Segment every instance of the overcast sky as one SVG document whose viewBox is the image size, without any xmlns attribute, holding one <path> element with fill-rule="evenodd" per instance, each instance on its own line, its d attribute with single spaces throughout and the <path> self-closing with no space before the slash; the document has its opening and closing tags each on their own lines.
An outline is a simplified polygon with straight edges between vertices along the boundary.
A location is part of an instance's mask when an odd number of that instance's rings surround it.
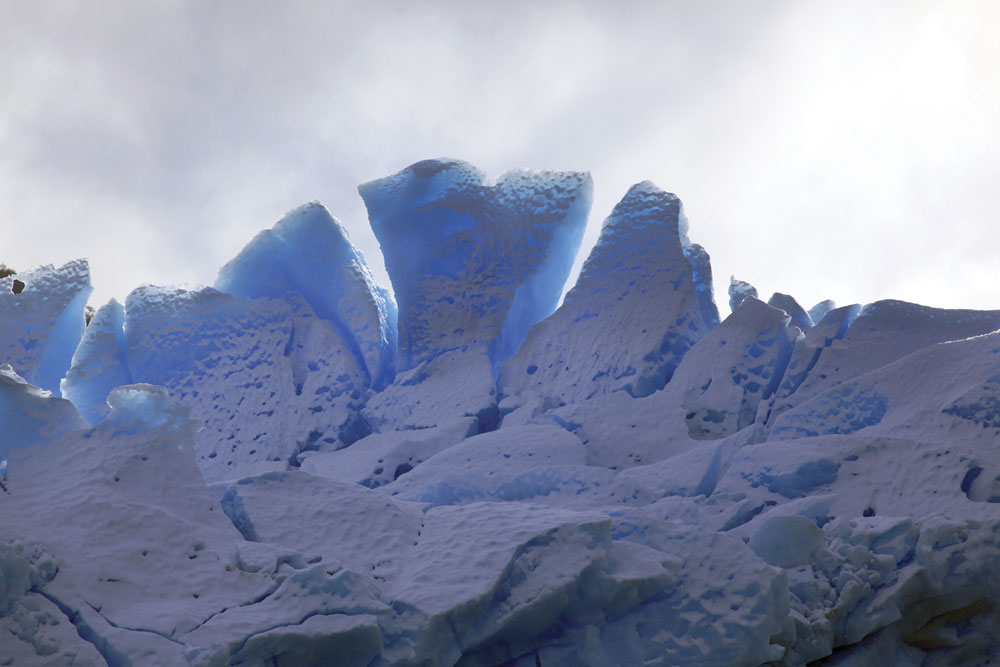
<svg viewBox="0 0 1000 667">
<path fill-rule="evenodd" d="M 893 297 L 943 307 L 1000 308 L 1000 46 L 1000 3 L 955 1 L 715 2 L 268 2 L 0 0 L 0 261 L 19 269 L 86 256 L 91 263 L 96 306 L 141 284 L 212 284 L 218 269 L 258 232 L 301 203 L 319 199 L 342 221 L 384 285 L 389 283 L 356 186 L 428 157 L 462 157 L 494 177 L 511 168 L 590 170 L 596 195 L 578 266 L 598 235 L 601 223 L 632 183 L 648 179 L 683 198 L 693 239 L 710 251 L 721 312 L 728 315 L 727 289 L 730 273 L 757 286 L 765 300 L 774 290 L 792 294 L 807 308 L 826 297 L 845 304 Z"/>
</svg>

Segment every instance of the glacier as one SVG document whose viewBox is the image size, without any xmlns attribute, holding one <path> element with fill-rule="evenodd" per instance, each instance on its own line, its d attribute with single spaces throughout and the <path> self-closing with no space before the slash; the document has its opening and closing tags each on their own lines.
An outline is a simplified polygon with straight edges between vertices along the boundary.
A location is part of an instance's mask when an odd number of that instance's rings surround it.
<svg viewBox="0 0 1000 667">
<path fill-rule="evenodd" d="M 990 665 L 1000 658 L 1000 311 L 949 310 L 892 300 L 840 306 L 825 300 L 807 311 L 788 293 L 762 301 L 749 283 L 731 279 L 729 316 L 721 320 L 713 298 L 709 252 L 691 240 L 681 200 L 648 181 L 634 185 L 609 215 L 574 287 L 558 302 L 582 236 L 594 187 L 586 172 L 511 171 L 492 182 L 468 162 L 427 160 L 358 188 L 385 256 L 395 295 L 379 285 L 342 224 L 316 201 L 299 207 L 253 238 L 221 271 L 213 287 L 141 286 L 99 308 L 87 327 L 82 314 L 91 290 L 86 261 L 36 268 L 0 285 L 0 665 L 205 667 L 286 665 L 522 667 L 649 665 L 755 666 L 844 665 Z"/>
</svg>

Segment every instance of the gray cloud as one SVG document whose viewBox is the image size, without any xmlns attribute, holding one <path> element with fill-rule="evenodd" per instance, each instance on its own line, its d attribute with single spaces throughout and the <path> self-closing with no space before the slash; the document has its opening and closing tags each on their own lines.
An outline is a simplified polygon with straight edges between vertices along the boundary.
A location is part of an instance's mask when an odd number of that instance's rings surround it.
<svg viewBox="0 0 1000 667">
<path fill-rule="evenodd" d="M 601 221 L 633 182 L 649 178 L 685 199 L 693 237 L 710 251 L 720 290 L 733 272 L 763 292 L 790 291 L 806 305 L 830 296 L 843 303 L 897 297 L 939 305 L 997 307 L 990 277 L 1000 258 L 992 193 L 1000 173 L 1000 57 L 991 35 L 1000 15 L 991 3 L 743 2 L 487 3 L 106 2 L 96 6 L 77 2 L 7 3 L 0 33 L 0 227 L 5 235 L 0 260 L 19 267 L 86 256 L 92 260 L 97 301 L 123 296 L 138 283 L 213 282 L 216 270 L 254 235 L 297 204 L 319 198 L 345 223 L 384 284 L 388 282 L 355 185 L 429 156 L 454 156 L 469 160 L 493 175 L 517 166 L 592 170 L 598 190 L 585 244 L 595 241 Z"/>
</svg>

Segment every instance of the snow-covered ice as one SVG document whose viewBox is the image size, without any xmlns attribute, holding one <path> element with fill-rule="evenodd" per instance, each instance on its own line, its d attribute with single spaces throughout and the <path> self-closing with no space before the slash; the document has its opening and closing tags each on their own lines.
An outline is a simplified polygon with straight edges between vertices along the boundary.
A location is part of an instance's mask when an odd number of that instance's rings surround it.
<svg viewBox="0 0 1000 667">
<path fill-rule="evenodd" d="M 361 188 L 396 285 L 400 317 L 335 218 L 317 203 L 300 207 L 259 235 L 222 270 L 215 288 L 137 287 L 125 301 L 102 306 L 84 333 L 83 306 L 90 289 L 85 261 L 23 272 L 27 289 L 0 298 L 0 666 L 290 666 L 611 666 L 990 665 L 1000 660 L 1000 311 L 943 310 L 896 301 L 840 307 L 826 301 L 806 311 L 787 294 L 762 302 L 747 283 L 731 283 L 732 315 L 718 323 L 707 251 L 689 242 L 679 199 L 647 183 L 636 185 L 614 211 L 567 302 L 550 316 L 573 257 L 590 199 L 590 178 L 580 173 L 510 172 L 492 186 L 465 162 L 427 161 Z"/>
</svg>

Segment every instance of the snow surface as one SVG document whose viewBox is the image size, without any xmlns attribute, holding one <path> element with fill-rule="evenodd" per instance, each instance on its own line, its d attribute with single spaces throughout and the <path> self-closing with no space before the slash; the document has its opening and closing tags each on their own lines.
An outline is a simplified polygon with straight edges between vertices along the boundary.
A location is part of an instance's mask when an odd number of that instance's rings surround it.
<svg viewBox="0 0 1000 667">
<path fill-rule="evenodd" d="M 513 219 L 526 206 L 566 234 L 484 269 L 483 296 L 499 300 L 481 326 L 453 336 L 455 321 L 470 323 L 483 302 L 413 304 L 433 293 L 466 299 L 474 281 L 426 281 L 401 299 L 402 372 L 392 377 L 392 309 L 337 223 L 317 204 L 298 209 L 256 239 L 220 273 L 219 289 L 144 286 L 101 308 L 80 340 L 86 264 L 27 272 L 38 291 L 5 297 L 0 347 L 21 364 L 0 363 L 0 511 L 0 665 L 321 666 L 610 666 L 991 665 L 1000 658 L 1000 312 L 941 310 L 895 301 L 805 311 L 784 294 L 763 303 L 742 287 L 732 315 L 716 323 L 707 253 L 687 241 L 679 200 L 645 182 L 618 205 L 568 302 L 535 328 L 495 381 L 496 363 L 524 321 L 508 322 L 511 312 L 538 314 L 539 292 L 514 305 L 517 288 L 541 279 L 558 292 L 560 265 L 576 249 L 571 211 L 589 196 L 589 180 L 514 173 L 511 204 L 466 164 L 431 160 L 366 188 L 373 223 L 406 231 L 392 238 L 394 280 L 416 266 L 441 267 L 458 241 L 411 225 L 462 221 L 484 233 L 461 237 L 466 258 L 487 263 L 491 245 L 539 228 Z M 512 381 L 507 372 L 546 355 L 558 373 L 539 362 L 530 382 Z M 661 378 L 637 392 L 636 377 Z M 500 219 L 511 233 L 484 232 Z"/>
</svg>

